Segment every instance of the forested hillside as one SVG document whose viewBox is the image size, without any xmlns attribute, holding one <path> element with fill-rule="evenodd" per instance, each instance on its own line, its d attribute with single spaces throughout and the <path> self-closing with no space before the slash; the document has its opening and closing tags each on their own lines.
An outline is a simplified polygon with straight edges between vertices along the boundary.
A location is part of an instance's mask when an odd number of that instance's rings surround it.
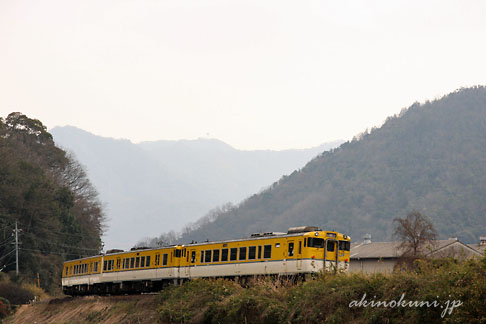
<svg viewBox="0 0 486 324">
<path fill-rule="evenodd" d="M 283 177 L 270 188 L 245 200 L 237 207 L 220 214 L 214 221 L 206 223 L 195 230 L 185 232 L 180 241 L 209 240 L 238 237 L 261 231 L 285 231 L 289 226 L 316 225 L 350 234 L 354 240 L 361 240 L 364 233 L 371 233 L 374 240 L 391 239 L 392 220 L 396 217 L 404 217 L 409 211 L 416 210 L 430 217 L 442 237 L 456 236 L 467 242 L 475 242 L 479 235 L 486 235 L 486 90 L 483 86 L 459 90 L 433 102 L 417 103 L 402 111 L 399 115 L 388 118 L 382 127 L 367 132 L 331 151 L 324 153 L 311 161 L 301 170 Z"/>
<path fill-rule="evenodd" d="M 41 285 L 48 290 L 56 288 L 60 282 L 60 270 L 64 260 L 99 253 L 101 246 L 101 237 L 104 218 L 96 193 L 80 165 L 63 151 L 55 146 L 51 135 L 39 120 L 31 119 L 20 113 L 12 113 L 5 119 L 0 118 L 0 266 L 2 272 L 15 271 L 15 251 L 13 231 L 16 221 L 20 230 L 19 266 L 21 278 L 33 281 L 39 272 Z"/>
</svg>

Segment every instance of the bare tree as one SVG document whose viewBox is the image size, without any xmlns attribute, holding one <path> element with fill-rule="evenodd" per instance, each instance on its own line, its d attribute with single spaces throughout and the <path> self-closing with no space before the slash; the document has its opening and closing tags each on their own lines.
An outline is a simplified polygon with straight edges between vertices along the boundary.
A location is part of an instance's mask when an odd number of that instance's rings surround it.
<svg viewBox="0 0 486 324">
<path fill-rule="evenodd" d="M 395 224 L 394 237 L 398 239 L 401 243 L 399 246 L 400 251 L 403 251 L 402 256 L 415 259 L 424 253 L 424 246 L 434 243 L 432 242 L 437 239 L 438 235 L 431 221 L 429 221 L 427 217 L 416 211 L 408 213 L 407 218 L 395 218 L 394 221 Z"/>
</svg>

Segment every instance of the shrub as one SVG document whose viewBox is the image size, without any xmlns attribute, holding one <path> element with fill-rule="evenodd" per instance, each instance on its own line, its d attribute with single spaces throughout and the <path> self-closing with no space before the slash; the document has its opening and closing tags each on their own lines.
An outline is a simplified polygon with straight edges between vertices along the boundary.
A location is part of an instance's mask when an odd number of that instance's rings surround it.
<svg viewBox="0 0 486 324">
<path fill-rule="evenodd" d="M 10 314 L 10 310 L 11 310 L 10 304 L 8 300 L 2 297 L 0 297 L 0 319 L 4 318 Z"/>
<path fill-rule="evenodd" d="M 10 282 L 0 282 L 0 297 L 3 297 L 10 301 L 11 305 L 18 305 L 25 304 L 34 299 L 33 294 L 29 291 L 21 287 L 14 283 Z"/>
</svg>

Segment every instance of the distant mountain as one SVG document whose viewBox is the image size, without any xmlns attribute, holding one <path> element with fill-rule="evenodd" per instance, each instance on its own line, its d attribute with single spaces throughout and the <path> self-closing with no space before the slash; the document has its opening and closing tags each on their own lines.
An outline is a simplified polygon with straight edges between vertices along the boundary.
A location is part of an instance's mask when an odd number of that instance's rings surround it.
<svg viewBox="0 0 486 324">
<path fill-rule="evenodd" d="M 431 218 L 442 237 L 456 236 L 466 242 L 476 242 L 478 237 L 486 234 L 486 87 L 475 87 L 457 91 L 435 101 L 422 104 L 416 103 L 396 116 L 388 118 L 382 127 L 367 132 L 331 151 L 321 154 L 300 170 L 282 178 L 270 188 L 245 200 L 236 208 L 221 214 L 213 221 L 183 235 L 180 242 L 234 238 L 262 231 L 285 231 L 289 226 L 316 225 L 350 234 L 353 239 L 360 240 L 365 233 L 371 233 L 374 240 L 386 240 L 391 238 L 394 217 L 403 217 L 412 210 L 420 211 Z"/>
<path fill-rule="evenodd" d="M 79 161 L 85 166 L 92 182 L 99 192 L 101 200 L 105 202 L 109 227 L 104 239 L 106 248 L 130 247 L 144 237 L 154 237 L 171 230 L 180 230 L 182 226 L 206 214 L 210 209 L 228 202 L 236 203 L 276 181 L 284 174 L 288 174 L 301 167 L 313 157 L 342 143 L 337 141 L 306 150 L 264 151 L 239 151 L 219 140 L 207 139 L 145 142 L 138 144 L 125 140 L 100 137 L 70 126 L 52 128 L 50 131 L 57 145 L 74 153 Z"/>
</svg>

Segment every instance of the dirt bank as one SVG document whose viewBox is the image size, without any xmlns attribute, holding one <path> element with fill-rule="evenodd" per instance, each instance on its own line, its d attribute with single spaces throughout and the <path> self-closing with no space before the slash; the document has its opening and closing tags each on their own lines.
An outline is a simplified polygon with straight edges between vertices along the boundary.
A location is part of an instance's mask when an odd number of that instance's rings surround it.
<svg viewBox="0 0 486 324">
<path fill-rule="evenodd" d="M 131 295 L 129 296 L 108 296 L 104 297 L 98 296 L 78 297 L 74 298 L 68 297 L 60 299 L 54 299 L 44 302 L 40 302 L 34 305 L 23 305 L 15 314 L 15 315 L 4 322 L 10 324 L 61 324 L 65 323 L 74 324 L 100 323 L 107 324 L 133 324 L 131 323 L 151 324 L 157 322 L 156 303 L 157 295 Z"/>
</svg>

